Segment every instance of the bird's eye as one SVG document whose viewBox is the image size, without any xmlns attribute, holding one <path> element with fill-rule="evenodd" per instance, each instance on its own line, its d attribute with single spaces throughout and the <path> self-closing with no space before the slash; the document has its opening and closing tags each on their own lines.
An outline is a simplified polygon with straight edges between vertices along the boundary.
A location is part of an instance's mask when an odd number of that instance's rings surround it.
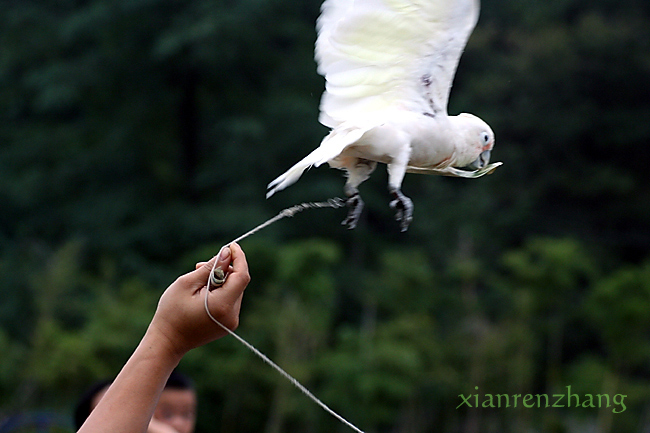
<svg viewBox="0 0 650 433">
<path fill-rule="evenodd" d="M 484 132 L 482 135 L 482 138 L 485 144 L 486 142 L 486 145 L 489 141 L 489 136 L 488 134 Z"/>
</svg>

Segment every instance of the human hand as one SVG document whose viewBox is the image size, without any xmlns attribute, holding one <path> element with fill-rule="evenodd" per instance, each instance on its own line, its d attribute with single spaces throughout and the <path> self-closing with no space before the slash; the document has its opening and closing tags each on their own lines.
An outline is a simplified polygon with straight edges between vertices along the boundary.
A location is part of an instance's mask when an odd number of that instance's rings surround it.
<svg viewBox="0 0 650 433">
<path fill-rule="evenodd" d="M 229 248 L 223 248 L 218 256 L 205 263 L 199 263 L 194 271 L 181 276 L 169 286 L 160 299 L 156 312 L 147 332 L 161 336 L 168 342 L 170 350 L 180 357 L 193 348 L 203 345 L 226 335 L 226 331 L 213 322 L 205 312 L 204 299 L 207 281 L 216 259 L 217 265 L 226 271 L 227 279 L 221 287 L 211 290 L 208 294 L 210 313 L 221 323 L 229 329 L 234 330 L 238 326 L 240 308 L 244 290 L 250 280 L 245 254 L 237 244 L 231 244 Z"/>
</svg>

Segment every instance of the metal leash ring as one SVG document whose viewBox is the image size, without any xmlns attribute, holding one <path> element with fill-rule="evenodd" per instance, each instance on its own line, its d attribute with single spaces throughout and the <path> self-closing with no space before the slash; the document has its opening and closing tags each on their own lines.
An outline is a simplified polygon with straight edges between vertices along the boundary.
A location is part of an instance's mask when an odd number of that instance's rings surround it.
<svg viewBox="0 0 650 433">
<path fill-rule="evenodd" d="M 215 289 L 220 287 L 225 283 L 227 276 L 221 267 L 216 267 L 213 271 L 210 276 L 210 290 Z"/>
</svg>

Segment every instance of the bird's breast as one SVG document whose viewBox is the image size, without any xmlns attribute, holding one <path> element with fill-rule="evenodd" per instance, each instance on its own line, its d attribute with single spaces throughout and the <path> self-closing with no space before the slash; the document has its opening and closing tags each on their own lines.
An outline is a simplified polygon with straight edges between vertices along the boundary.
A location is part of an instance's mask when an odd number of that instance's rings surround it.
<svg viewBox="0 0 650 433">
<path fill-rule="evenodd" d="M 424 135 L 414 137 L 411 144 L 411 153 L 409 163 L 410 166 L 422 168 L 432 168 L 441 169 L 453 164 L 455 157 L 455 148 L 453 140 L 449 139 L 438 134 L 422 134 Z"/>
</svg>

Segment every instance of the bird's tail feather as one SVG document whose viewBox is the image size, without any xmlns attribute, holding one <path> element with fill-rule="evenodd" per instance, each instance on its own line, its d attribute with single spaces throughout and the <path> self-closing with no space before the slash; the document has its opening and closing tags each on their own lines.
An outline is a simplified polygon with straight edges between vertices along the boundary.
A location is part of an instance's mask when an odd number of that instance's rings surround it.
<svg viewBox="0 0 650 433">
<path fill-rule="evenodd" d="M 267 199 L 277 192 L 295 183 L 301 176 L 305 170 L 313 166 L 317 167 L 326 162 L 336 157 L 349 145 L 357 141 L 368 129 L 351 128 L 341 130 L 335 130 L 323 139 L 321 145 L 300 161 L 284 173 L 267 185 L 269 190 L 266 195 Z"/>
<path fill-rule="evenodd" d="M 314 164 L 305 161 L 307 157 L 296 164 L 284 173 L 271 182 L 268 186 L 269 190 L 266 195 L 267 200 L 275 193 L 291 185 L 297 181 L 305 170 Z"/>
<path fill-rule="evenodd" d="M 332 157 L 336 157 L 337 153 L 330 157 L 326 149 L 321 145 L 300 161 L 284 173 L 271 182 L 268 186 L 269 190 L 266 196 L 267 199 L 277 192 L 284 189 L 297 181 L 301 176 L 305 170 L 314 166 L 318 166 Z"/>
</svg>

